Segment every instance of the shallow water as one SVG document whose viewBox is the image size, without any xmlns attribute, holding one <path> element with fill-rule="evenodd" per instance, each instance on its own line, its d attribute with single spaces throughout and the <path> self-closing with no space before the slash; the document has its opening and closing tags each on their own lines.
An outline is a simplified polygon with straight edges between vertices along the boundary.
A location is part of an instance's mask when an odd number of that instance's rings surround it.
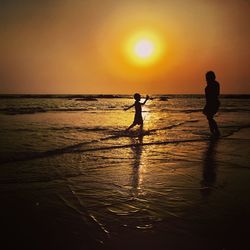
<svg viewBox="0 0 250 250">
<path fill-rule="evenodd" d="M 0 128 L 1 138 L 3 138 L 1 146 L 1 157 L 14 153 L 24 153 L 43 152 L 48 150 L 61 148 L 80 143 L 93 141 L 111 137 L 124 130 L 133 120 L 133 110 L 123 111 L 123 107 L 133 104 L 133 99 L 122 96 L 118 96 L 121 98 L 101 98 L 94 101 L 78 101 L 80 98 L 30 98 L 0 99 L 0 117 L 1 121 Z M 207 125 L 206 121 L 201 113 L 204 101 L 200 96 L 194 97 L 190 96 L 180 97 L 173 96 L 166 101 L 161 101 L 156 97 L 145 105 L 143 115 L 145 127 L 143 128 L 150 134 L 143 139 L 150 142 L 155 141 L 161 141 L 185 138 L 202 138 L 207 136 Z M 249 118 L 250 108 L 249 99 L 237 99 L 222 99 L 222 107 L 217 119 L 222 130 L 226 134 L 246 126 L 250 125 Z M 117 146 L 127 142 L 128 138 L 121 137 L 114 141 Z"/>
<path fill-rule="evenodd" d="M 216 119 L 222 132 L 222 138 L 218 140 L 210 140 L 207 122 L 201 112 L 204 101 L 201 97 L 173 96 L 167 101 L 160 101 L 157 96 L 143 107 L 144 125 L 144 136 L 138 137 L 138 129 L 128 133 L 121 132 L 133 121 L 133 110 L 124 112 L 122 108 L 133 103 L 131 98 L 120 96 L 120 98 L 100 98 L 96 101 L 79 101 L 72 98 L 34 98 L 0 99 L 0 113 L 1 155 L 0 182 L 5 208 L 4 213 L 10 210 L 16 213 L 20 208 L 31 212 L 31 218 L 41 216 L 43 220 L 34 221 L 24 212 L 28 225 L 38 228 L 43 228 L 49 225 L 54 229 L 48 234 L 43 231 L 39 232 L 46 238 L 52 248 L 70 249 L 66 245 L 71 245 L 73 249 L 82 249 L 82 237 L 92 238 L 95 243 L 92 249 L 136 249 L 137 245 L 149 249 L 228 249 L 234 249 L 235 245 L 245 233 L 241 224 L 249 219 L 249 200 L 247 194 L 250 190 L 249 179 L 250 99 L 222 98 L 222 107 Z M 59 229 L 60 234 L 67 236 L 63 240 L 55 232 Z M 50 249 L 45 240 L 43 249 Z M 54 241 L 48 239 L 49 234 L 54 236 Z M 235 240 L 230 241 L 227 237 L 233 235 Z"/>
</svg>

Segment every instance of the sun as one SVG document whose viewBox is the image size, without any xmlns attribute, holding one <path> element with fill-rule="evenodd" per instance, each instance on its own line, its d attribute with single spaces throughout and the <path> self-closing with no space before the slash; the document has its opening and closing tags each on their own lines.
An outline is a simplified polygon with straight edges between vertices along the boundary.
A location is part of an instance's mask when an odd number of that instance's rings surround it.
<svg viewBox="0 0 250 250">
<path fill-rule="evenodd" d="M 147 58 L 151 56 L 152 56 L 153 52 L 154 54 L 155 47 L 151 40 L 145 39 L 141 39 L 143 40 L 139 40 L 135 45 L 134 48 L 134 52 L 138 57 L 143 58 Z"/>
<path fill-rule="evenodd" d="M 129 37 L 125 43 L 124 49 L 124 53 L 129 62 L 135 65 L 140 66 L 149 66 L 154 64 L 158 62 L 163 56 L 164 50 L 165 50 L 164 45 L 162 40 L 159 36 L 152 32 L 148 31 L 141 31 L 133 34 Z"/>
</svg>

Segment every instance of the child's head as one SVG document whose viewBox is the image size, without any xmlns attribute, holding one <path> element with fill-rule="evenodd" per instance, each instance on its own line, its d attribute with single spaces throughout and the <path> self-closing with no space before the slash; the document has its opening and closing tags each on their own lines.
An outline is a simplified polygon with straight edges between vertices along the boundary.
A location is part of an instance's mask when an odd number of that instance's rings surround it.
<svg viewBox="0 0 250 250">
<path fill-rule="evenodd" d="M 139 93 L 135 93 L 134 96 L 134 98 L 136 101 L 140 101 L 141 97 Z"/>
<path fill-rule="evenodd" d="M 216 78 L 215 73 L 212 71 L 208 71 L 206 74 L 206 80 L 209 84 L 209 82 L 214 82 Z"/>
</svg>

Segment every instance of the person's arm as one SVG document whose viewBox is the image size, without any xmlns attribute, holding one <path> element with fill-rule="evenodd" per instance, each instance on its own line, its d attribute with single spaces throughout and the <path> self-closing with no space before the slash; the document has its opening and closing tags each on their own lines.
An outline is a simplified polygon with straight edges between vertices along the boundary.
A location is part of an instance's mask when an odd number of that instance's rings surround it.
<svg viewBox="0 0 250 250">
<path fill-rule="evenodd" d="M 132 105 L 126 108 L 124 108 L 124 111 L 126 111 L 134 106 L 135 104 Z"/>
<path fill-rule="evenodd" d="M 149 96 L 147 95 L 145 100 L 142 104 L 142 105 L 146 104 L 146 103 L 149 98 Z"/>
</svg>

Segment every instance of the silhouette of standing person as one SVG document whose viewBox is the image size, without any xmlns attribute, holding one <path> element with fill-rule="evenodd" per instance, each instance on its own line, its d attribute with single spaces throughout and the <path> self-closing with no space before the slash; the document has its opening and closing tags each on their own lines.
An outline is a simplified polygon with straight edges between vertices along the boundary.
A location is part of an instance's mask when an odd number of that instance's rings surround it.
<svg viewBox="0 0 250 250">
<path fill-rule="evenodd" d="M 210 130 L 213 136 L 218 137 L 220 136 L 220 132 L 217 125 L 216 121 L 214 119 L 214 115 L 218 112 L 220 105 L 219 97 L 220 91 L 220 87 L 219 83 L 215 80 L 216 78 L 214 71 L 210 71 L 206 73 L 206 77 L 207 85 L 205 89 L 206 104 L 203 110 L 203 114 L 206 115 L 209 125 Z"/>
<path fill-rule="evenodd" d="M 133 123 L 125 130 L 128 131 L 132 128 L 137 125 L 140 125 L 140 133 L 142 133 L 143 127 L 142 109 L 141 106 L 145 104 L 149 98 L 149 96 L 147 95 L 145 100 L 142 104 L 140 101 L 141 99 L 141 95 L 137 93 L 135 93 L 134 96 L 135 101 L 134 104 L 126 108 L 124 108 L 125 111 L 133 107 L 135 107 L 135 114 Z"/>
</svg>

